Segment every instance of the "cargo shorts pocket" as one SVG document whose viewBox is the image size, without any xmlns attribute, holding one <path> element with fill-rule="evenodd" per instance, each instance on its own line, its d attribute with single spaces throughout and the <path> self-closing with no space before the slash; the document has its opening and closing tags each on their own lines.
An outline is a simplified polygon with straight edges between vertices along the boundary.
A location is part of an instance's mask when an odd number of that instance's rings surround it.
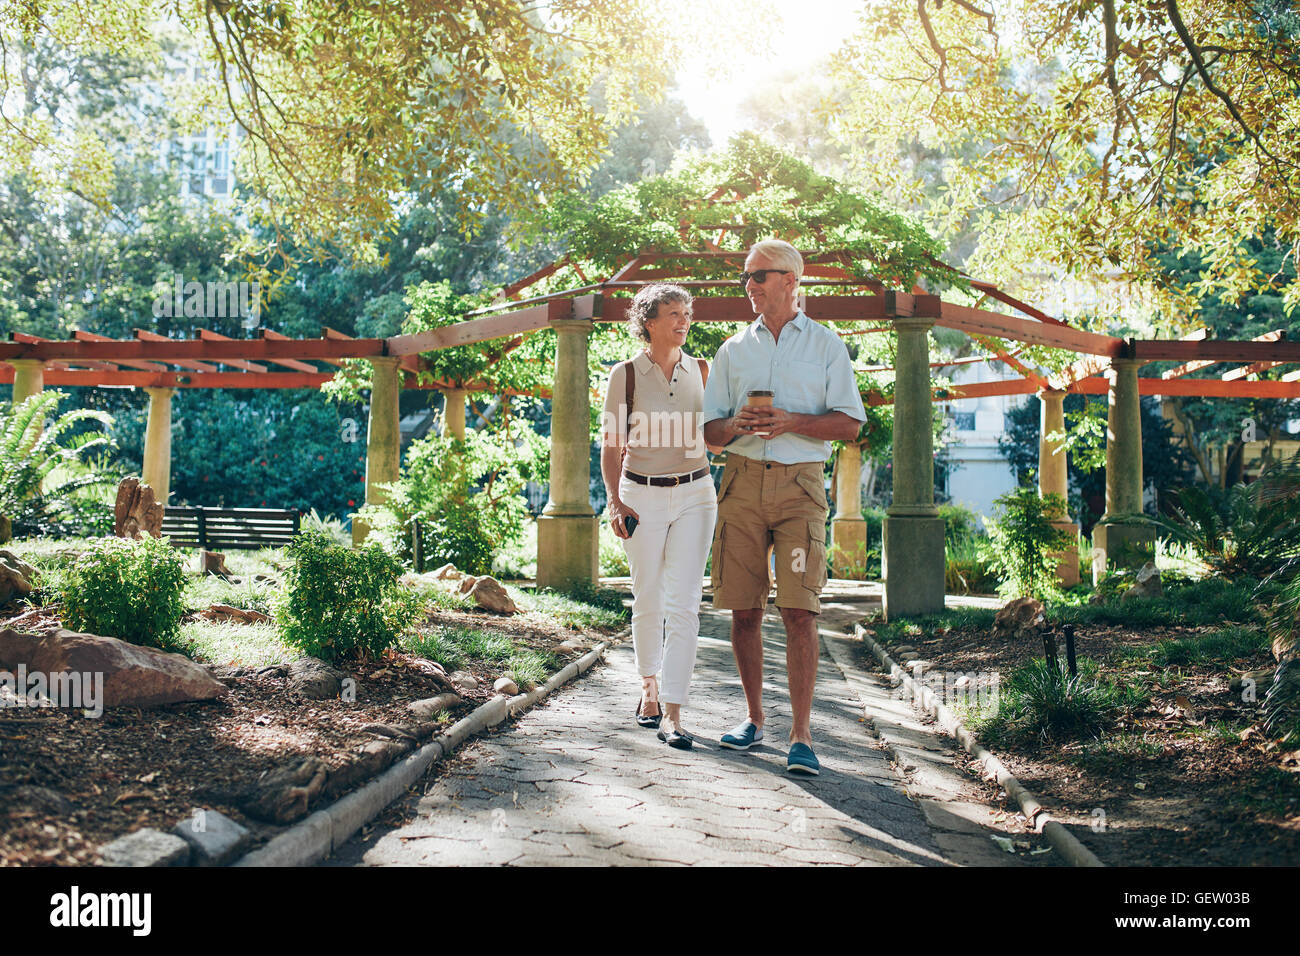
<svg viewBox="0 0 1300 956">
<path fill-rule="evenodd" d="M 796 483 L 805 491 L 821 510 L 826 511 L 828 506 L 824 484 L 819 473 L 815 476 L 805 471 L 801 471 L 795 474 L 794 478 Z"/>
<path fill-rule="evenodd" d="M 803 575 L 803 586 L 808 589 L 818 591 L 827 583 L 827 551 L 825 539 L 825 525 L 823 521 L 808 521 L 809 543 L 807 561 Z"/>
<path fill-rule="evenodd" d="M 739 469 L 734 467 L 725 469 L 720 480 L 717 496 L 717 500 L 720 504 L 733 484 Z"/>
<path fill-rule="evenodd" d="M 711 552 L 711 585 L 715 593 L 721 588 L 725 547 L 725 537 L 726 523 L 719 518 L 715 527 Z"/>
</svg>

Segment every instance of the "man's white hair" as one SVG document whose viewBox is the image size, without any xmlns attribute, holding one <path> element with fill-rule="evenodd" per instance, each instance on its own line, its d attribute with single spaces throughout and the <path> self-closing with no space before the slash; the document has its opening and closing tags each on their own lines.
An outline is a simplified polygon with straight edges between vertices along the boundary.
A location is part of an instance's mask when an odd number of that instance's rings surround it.
<svg viewBox="0 0 1300 956">
<path fill-rule="evenodd" d="M 760 255 L 764 257 L 773 264 L 774 268 L 786 269 L 801 279 L 804 266 L 802 256 L 794 246 L 784 240 L 774 239 L 766 239 L 755 243 L 749 251 L 748 256 Z"/>
</svg>

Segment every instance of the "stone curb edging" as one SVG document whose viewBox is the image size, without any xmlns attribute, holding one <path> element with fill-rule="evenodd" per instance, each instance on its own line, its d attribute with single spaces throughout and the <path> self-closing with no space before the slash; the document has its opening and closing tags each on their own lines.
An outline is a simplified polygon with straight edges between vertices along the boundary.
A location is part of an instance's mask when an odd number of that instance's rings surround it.
<svg viewBox="0 0 1300 956">
<path fill-rule="evenodd" d="M 1052 818 L 1035 796 L 1027 790 L 996 756 L 987 750 L 929 687 L 919 686 L 913 679 L 861 625 L 854 623 L 854 633 L 874 654 L 892 678 L 899 680 L 912 696 L 913 703 L 936 719 L 940 726 L 954 737 L 973 758 L 1017 801 L 1026 817 L 1062 857 L 1073 866 L 1088 867 L 1105 867 L 1103 863 L 1064 826 Z"/>
<path fill-rule="evenodd" d="M 366 784 L 306 818 L 230 865 L 238 867 L 269 866 L 308 866 L 325 859 L 414 784 L 432 765 L 455 750 L 466 739 L 529 708 L 593 666 L 609 648 L 631 632 L 629 628 L 608 638 L 554 674 L 542 685 L 526 693 L 509 698 L 497 695 L 454 724 L 448 731 L 393 765 Z"/>
</svg>

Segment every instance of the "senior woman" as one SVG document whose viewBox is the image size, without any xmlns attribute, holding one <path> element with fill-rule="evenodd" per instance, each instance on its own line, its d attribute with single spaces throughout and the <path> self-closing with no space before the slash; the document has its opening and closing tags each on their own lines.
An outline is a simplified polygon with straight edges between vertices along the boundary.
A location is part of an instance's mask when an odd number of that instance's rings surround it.
<svg viewBox="0 0 1300 956">
<path fill-rule="evenodd" d="M 642 677 L 642 694 L 635 713 L 638 725 L 659 728 L 659 739 L 678 749 L 690 749 L 694 738 L 683 726 L 681 711 L 686 702 L 697 650 L 702 577 L 718 510 L 700 421 L 708 365 L 682 351 L 691 324 L 692 297 L 683 287 L 657 283 L 641 289 L 628 307 L 628 329 L 646 344 L 642 352 L 612 370 L 605 397 L 601 465 L 608 501 L 608 519 L 627 552 L 633 592 L 632 631 L 638 672 Z"/>
</svg>

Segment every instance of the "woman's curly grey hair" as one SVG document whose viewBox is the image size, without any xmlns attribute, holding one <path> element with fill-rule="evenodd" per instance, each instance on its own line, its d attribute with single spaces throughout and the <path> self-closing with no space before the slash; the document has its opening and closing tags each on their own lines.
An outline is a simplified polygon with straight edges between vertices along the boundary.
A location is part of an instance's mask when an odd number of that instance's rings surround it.
<svg viewBox="0 0 1300 956">
<path fill-rule="evenodd" d="M 646 321 L 657 317 L 659 306 L 671 302 L 683 302 L 689 316 L 693 305 L 693 296 L 684 288 L 675 284 L 658 283 L 641 288 L 633 299 L 627 310 L 627 322 L 629 330 L 633 335 L 649 343 L 650 337 L 645 325 Z"/>
</svg>

